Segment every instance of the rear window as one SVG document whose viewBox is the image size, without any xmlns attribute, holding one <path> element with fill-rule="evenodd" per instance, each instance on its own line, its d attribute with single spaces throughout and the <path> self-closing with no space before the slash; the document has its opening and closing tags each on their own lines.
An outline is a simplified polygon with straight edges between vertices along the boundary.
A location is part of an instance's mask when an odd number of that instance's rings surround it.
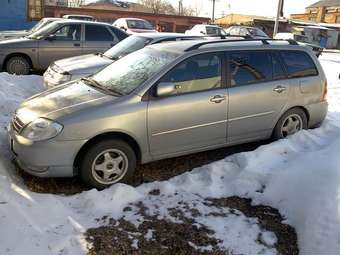
<svg viewBox="0 0 340 255">
<path fill-rule="evenodd" d="M 124 32 L 117 28 L 110 26 L 109 25 L 109 29 L 118 37 L 119 41 L 120 41 L 128 37 L 128 35 Z"/>
<path fill-rule="evenodd" d="M 313 76 L 318 75 L 318 72 L 313 61 L 307 53 L 300 51 L 281 51 L 281 56 L 285 64 L 288 73 L 288 77 L 291 78 L 302 77 Z"/>
</svg>

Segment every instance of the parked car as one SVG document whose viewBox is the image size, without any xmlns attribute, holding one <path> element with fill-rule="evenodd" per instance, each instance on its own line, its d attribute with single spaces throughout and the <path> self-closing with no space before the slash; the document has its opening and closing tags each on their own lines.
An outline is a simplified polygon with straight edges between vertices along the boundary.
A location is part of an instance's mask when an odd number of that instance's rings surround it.
<svg viewBox="0 0 340 255">
<path fill-rule="evenodd" d="M 108 24 L 104 23 L 66 19 L 56 21 L 23 38 L 1 41 L 0 44 L 0 65 L 1 69 L 12 74 L 28 74 L 31 69 L 38 70 L 46 70 L 51 63 L 59 59 L 63 58 L 88 54 L 98 52 L 104 52 L 128 36 L 126 33 Z"/>
<path fill-rule="evenodd" d="M 270 138 L 279 139 L 294 134 L 300 130 L 315 126 L 323 121 L 327 112 L 326 92 L 327 86 L 325 75 L 317 58 L 308 48 L 275 41 L 210 41 L 189 41 L 162 43 L 148 46 L 118 60 L 92 76 L 56 87 L 35 96 L 24 102 L 14 114 L 9 130 L 10 144 L 18 165 L 30 174 L 43 177 L 64 177 L 78 174 L 87 185 L 98 188 L 104 188 L 114 183 L 127 181 L 134 173 L 136 165 L 158 160 L 221 147 Z"/>
<path fill-rule="evenodd" d="M 71 15 L 64 15 L 63 18 L 68 19 L 84 20 L 87 21 L 96 21 L 96 20 L 93 16 L 85 15 L 79 15 L 73 14 Z"/>
<path fill-rule="evenodd" d="M 50 65 L 50 66 L 44 74 L 44 84 L 45 88 L 50 88 L 72 80 L 91 75 L 97 72 L 122 57 L 140 49 L 148 45 L 167 42 L 171 41 L 200 39 L 204 37 L 190 36 L 178 33 L 138 33 L 130 36 L 114 46 L 103 54 L 99 53 L 73 57 L 59 60 Z"/>
<path fill-rule="evenodd" d="M 323 48 L 318 45 L 317 45 L 310 43 L 307 36 L 300 34 L 291 33 L 287 32 L 283 32 L 285 33 L 277 33 L 274 37 L 275 39 L 290 40 L 288 39 L 297 41 L 300 45 L 309 47 L 310 48 L 311 48 L 318 58 L 322 53 L 323 51 Z"/>
<path fill-rule="evenodd" d="M 195 25 L 192 29 L 185 31 L 185 34 L 192 35 L 217 36 L 223 36 L 227 35 L 224 30 L 224 29 L 216 25 L 211 25 L 201 24 L 197 24 L 199 25 Z"/>
<path fill-rule="evenodd" d="M 254 39 L 266 39 L 270 38 L 267 34 L 260 29 L 256 27 L 242 26 L 232 26 L 225 30 L 225 31 L 228 35 L 235 36 L 245 36 Z"/>
<path fill-rule="evenodd" d="M 131 34 L 139 33 L 152 32 L 157 32 L 153 26 L 152 24 L 147 21 L 142 19 L 132 18 L 119 18 L 113 23 L 113 27 L 114 26 L 125 31 L 126 33 Z"/>
<path fill-rule="evenodd" d="M 22 30 L 4 31 L 0 31 L 0 40 L 6 40 L 10 39 L 23 37 L 33 33 L 37 31 L 47 25 L 53 22 L 54 21 L 61 20 L 61 18 L 51 18 L 47 17 L 42 19 L 34 26 L 29 30 Z"/>
</svg>

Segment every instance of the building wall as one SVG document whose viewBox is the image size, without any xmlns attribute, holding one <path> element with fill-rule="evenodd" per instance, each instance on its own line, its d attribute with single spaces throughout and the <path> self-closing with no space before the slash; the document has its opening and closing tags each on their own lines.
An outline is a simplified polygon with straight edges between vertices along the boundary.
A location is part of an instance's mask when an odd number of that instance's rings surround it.
<svg viewBox="0 0 340 255">
<path fill-rule="evenodd" d="M 18 30 L 27 29 L 31 27 L 36 23 L 34 22 L 28 22 L 27 19 L 27 0 L 1 0 L 0 17 L 1 17 L 0 22 L 0 31 L 3 30 Z"/>
<path fill-rule="evenodd" d="M 131 17 L 144 19 L 154 24 L 160 24 L 166 27 L 168 32 L 184 32 L 192 27 L 197 24 L 208 23 L 211 19 L 203 17 L 183 16 L 174 15 L 156 14 L 142 12 L 120 11 L 116 10 L 85 8 L 68 8 L 52 6 L 45 6 L 44 12 L 46 17 L 61 17 L 68 14 L 78 14 L 89 15 L 95 17 L 99 21 L 113 23 L 116 19 L 121 18 L 131 18 Z"/>
<path fill-rule="evenodd" d="M 326 7 L 310 8 L 306 8 L 306 12 L 302 14 L 292 14 L 291 17 L 292 19 L 308 21 L 320 22 L 331 23 L 336 23 L 340 24 L 340 6 L 335 6 L 333 7 Z"/>
</svg>

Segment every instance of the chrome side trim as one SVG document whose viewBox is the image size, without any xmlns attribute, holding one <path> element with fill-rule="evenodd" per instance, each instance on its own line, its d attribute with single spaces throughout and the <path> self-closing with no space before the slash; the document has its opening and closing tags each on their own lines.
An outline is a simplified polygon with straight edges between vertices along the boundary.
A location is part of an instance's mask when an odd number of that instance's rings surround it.
<svg viewBox="0 0 340 255">
<path fill-rule="evenodd" d="M 230 122 L 240 120 L 246 119 L 249 118 L 258 117 L 268 115 L 274 113 L 274 111 L 270 111 L 262 113 L 261 113 L 245 116 L 240 117 L 229 119 L 228 122 Z"/>
<path fill-rule="evenodd" d="M 179 129 L 172 130 L 156 133 L 151 135 L 153 136 L 157 136 L 162 135 L 169 134 L 182 131 L 198 128 L 203 127 L 209 126 L 222 123 L 226 123 L 228 121 L 226 120 L 223 120 L 219 121 L 203 124 L 187 127 Z"/>
</svg>

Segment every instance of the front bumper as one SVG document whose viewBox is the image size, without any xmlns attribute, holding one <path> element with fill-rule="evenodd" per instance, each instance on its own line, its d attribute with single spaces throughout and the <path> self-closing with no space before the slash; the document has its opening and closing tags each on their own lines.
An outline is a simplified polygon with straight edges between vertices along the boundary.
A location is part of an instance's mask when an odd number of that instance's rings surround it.
<svg viewBox="0 0 340 255">
<path fill-rule="evenodd" d="M 8 136 L 11 150 L 15 157 L 14 159 L 18 166 L 31 175 L 42 177 L 70 177 L 76 174 L 74 167 L 73 167 L 75 158 L 81 147 L 85 144 L 86 140 L 66 141 L 58 141 L 53 139 L 45 141 L 32 143 L 18 134 L 10 127 L 8 129 Z"/>
</svg>

